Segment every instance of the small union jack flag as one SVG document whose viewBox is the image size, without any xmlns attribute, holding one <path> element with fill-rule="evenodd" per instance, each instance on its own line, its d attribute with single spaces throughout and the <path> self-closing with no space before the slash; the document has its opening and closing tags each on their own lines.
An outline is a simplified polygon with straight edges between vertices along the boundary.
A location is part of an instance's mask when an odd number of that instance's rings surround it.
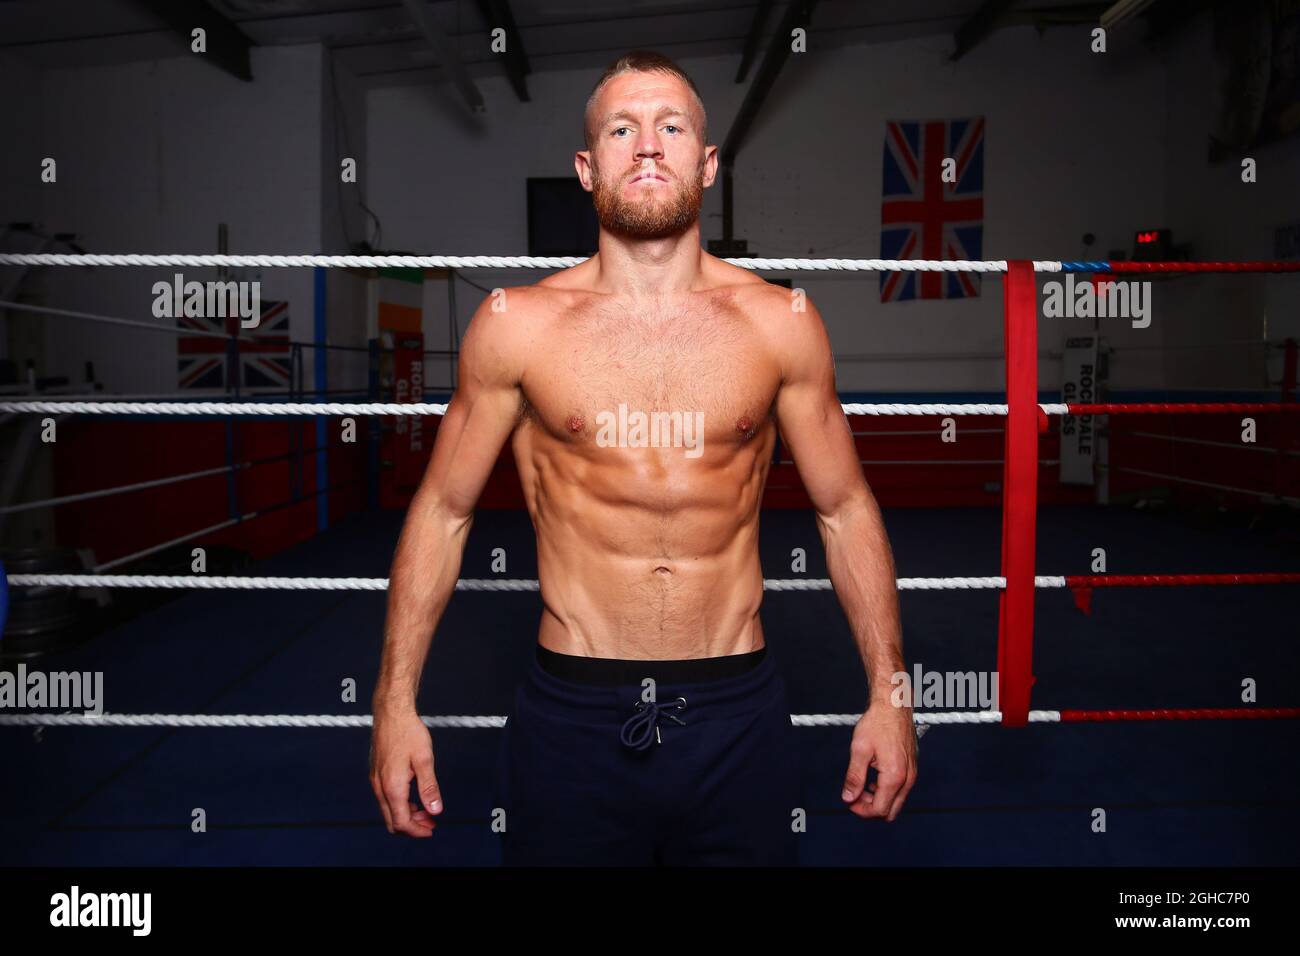
<svg viewBox="0 0 1300 956">
<path fill-rule="evenodd" d="M 982 253 L 984 118 L 917 122 L 893 121 L 886 124 L 884 153 L 881 220 L 881 257 L 893 259 L 981 259 Z M 978 273 L 910 272 L 881 273 L 881 301 L 970 297 L 980 294 Z M 952 159 L 952 176 L 945 182 L 945 159 Z"/>
<path fill-rule="evenodd" d="M 289 347 L 289 319 L 287 303 L 263 300 L 260 321 L 255 328 L 241 328 L 239 318 L 180 317 L 177 322 L 180 328 L 237 335 L 237 368 L 241 390 L 271 389 L 287 390 L 291 383 L 291 367 Z M 178 339 L 178 384 L 181 389 L 219 389 L 229 392 L 236 384 L 227 377 L 230 341 L 213 337 L 180 335 Z"/>
</svg>

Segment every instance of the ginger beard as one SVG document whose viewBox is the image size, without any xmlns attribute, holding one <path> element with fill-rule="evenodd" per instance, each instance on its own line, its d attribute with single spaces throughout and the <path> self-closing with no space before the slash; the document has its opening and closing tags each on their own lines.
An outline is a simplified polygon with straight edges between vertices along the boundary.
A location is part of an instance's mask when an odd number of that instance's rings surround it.
<svg viewBox="0 0 1300 956">
<path fill-rule="evenodd" d="M 682 233 L 697 221 L 702 201 L 703 187 L 703 162 L 691 177 L 679 178 L 661 162 L 655 162 L 654 170 L 669 181 L 659 186 L 632 186 L 633 196 L 627 199 L 624 194 L 632 179 L 643 170 L 640 163 L 621 176 L 603 177 L 598 166 L 593 160 L 593 201 L 600 225 L 607 231 L 629 239 L 648 240 L 662 239 Z"/>
</svg>

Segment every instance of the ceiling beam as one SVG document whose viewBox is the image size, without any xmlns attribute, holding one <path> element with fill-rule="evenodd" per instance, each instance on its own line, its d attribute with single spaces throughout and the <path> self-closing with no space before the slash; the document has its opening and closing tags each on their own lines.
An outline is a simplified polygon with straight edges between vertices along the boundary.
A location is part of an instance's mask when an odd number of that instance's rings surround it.
<svg viewBox="0 0 1300 956">
<path fill-rule="evenodd" d="M 720 152 L 720 160 L 724 167 L 732 165 L 740 147 L 791 52 L 791 32 L 798 27 L 807 27 L 817 0 L 794 0 L 788 5 L 785 15 L 773 36 L 762 62 L 730 128 Z"/>
<path fill-rule="evenodd" d="M 426 0 L 401 0 L 411 18 L 435 52 L 439 63 L 472 111 L 484 112 L 485 105 L 481 94 L 460 57 L 453 38 L 447 35 L 434 17 Z"/>
<path fill-rule="evenodd" d="M 1154 46 L 1166 42 L 1181 32 L 1202 13 L 1214 7 L 1223 0 L 1182 0 L 1176 4 L 1162 0 L 1146 11 L 1147 31 L 1144 40 Z"/>
<path fill-rule="evenodd" d="M 203 0 L 135 0 L 136 5 L 147 10 L 164 23 L 182 39 L 187 49 L 192 45 L 192 30 L 200 27 L 205 31 L 207 51 L 203 56 L 205 60 L 241 80 L 252 81 L 249 51 L 254 44 L 234 23 Z"/>
<path fill-rule="evenodd" d="M 532 71 L 508 0 L 479 0 L 479 8 L 489 32 L 499 27 L 506 31 L 506 49 L 502 60 L 506 75 L 520 102 L 530 102 L 525 78 Z"/>
<path fill-rule="evenodd" d="M 749 31 L 745 39 L 740 63 L 736 74 L 735 83 L 743 83 L 757 53 L 763 29 L 772 5 L 772 0 L 760 0 L 756 8 Z"/>
<path fill-rule="evenodd" d="M 960 25 L 954 35 L 955 48 L 949 58 L 950 61 L 956 61 L 984 40 L 993 30 L 1006 13 L 1015 5 L 1016 0 L 985 0 L 985 2 Z"/>
</svg>

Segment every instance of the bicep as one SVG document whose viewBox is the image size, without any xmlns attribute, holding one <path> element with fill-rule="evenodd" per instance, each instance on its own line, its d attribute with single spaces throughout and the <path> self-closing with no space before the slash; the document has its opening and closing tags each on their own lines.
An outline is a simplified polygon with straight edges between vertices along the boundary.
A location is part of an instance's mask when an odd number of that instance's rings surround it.
<svg viewBox="0 0 1300 956">
<path fill-rule="evenodd" d="M 423 505 L 437 505 L 456 517 L 468 519 L 518 419 L 522 401 L 520 388 L 517 345 L 502 316 L 481 307 L 469 325 L 458 365 L 458 385 L 439 426 L 432 454 L 418 493 Z"/>
<path fill-rule="evenodd" d="M 800 318 L 794 334 L 784 339 L 783 379 L 776 405 L 777 420 L 784 441 L 790 449 L 800 476 L 815 509 L 824 516 L 833 513 L 846 501 L 865 493 L 866 486 L 851 430 L 837 394 L 830 342 L 819 314 L 812 309 Z"/>
</svg>

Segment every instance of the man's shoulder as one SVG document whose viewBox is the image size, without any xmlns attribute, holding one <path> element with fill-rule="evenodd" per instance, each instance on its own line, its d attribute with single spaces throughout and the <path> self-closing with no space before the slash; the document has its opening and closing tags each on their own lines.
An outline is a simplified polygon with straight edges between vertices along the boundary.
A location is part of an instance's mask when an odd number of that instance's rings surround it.
<svg viewBox="0 0 1300 956">
<path fill-rule="evenodd" d="M 803 288 L 790 287 L 766 280 L 756 273 L 718 260 L 725 271 L 714 273 L 726 280 L 725 294 L 733 308 L 745 316 L 749 326 L 775 359 L 784 367 L 798 356 L 816 355 L 827 348 L 826 333 L 819 313 Z"/>
<path fill-rule="evenodd" d="M 754 318 L 762 320 L 788 315 L 792 308 L 791 303 L 803 293 L 765 279 L 755 271 L 742 268 L 710 255 L 709 269 L 713 287 L 733 300 L 735 305 Z"/>
<path fill-rule="evenodd" d="M 486 290 L 474 316 L 475 321 L 483 320 L 482 325 L 502 327 L 500 331 L 518 328 L 518 322 L 511 325 L 504 322 L 504 318 L 527 319 L 534 323 L 543 321 L 573 307 L 582 297 L 582 293 L 576 288 L 554 282 L 555 276 L 547 276 L 534 283 L 499 287 Z M 493 317 L 502 317 L 502 321 L 493 321 Z"/>
<path fill-rule="evenodd" d="M 557 320 L 567 314 L 573 314 L 582 308 L 589 295 L 551 275 L 531 284 L 491 288 L 486 292 L 470 322 L 463 347 L 464 359 L 472 367 L 497 367 L 508 370 L 517 379 L 553 338 Z"/>
<path fill-rule="evenodd" d="M 766 280 L 752 272 L 736 269 L 745 274 L 722 291 L 731 308 L 743 316 L 751 331 L 777 355 L 793 349 L 804 349 L 815 343 L 821 318 L 802 289 L 788 287 Z"/>
<path fill-rule="evenodd" d="M 485 300 L 484 306 L 498 312 L 517 310 L 518 317 L 525 317 L 535 321 L 542 321 L 580 308 L 592 299 L 593 293 L 585 285 L 581 276 L 574 274 L 579 267 L 572 267 L 544 277 L 536 282 L 530 284 L 494 289 Z"/>
</svg>

